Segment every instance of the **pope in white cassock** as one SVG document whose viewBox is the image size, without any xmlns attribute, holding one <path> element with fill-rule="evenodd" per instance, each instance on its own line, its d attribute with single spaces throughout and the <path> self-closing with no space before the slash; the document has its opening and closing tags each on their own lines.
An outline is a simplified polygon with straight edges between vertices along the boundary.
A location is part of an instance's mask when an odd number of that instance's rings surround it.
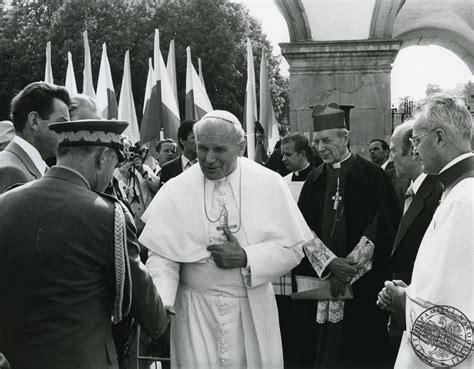
<svg viewBox="0 0 474 369">
<path fill-rule="evenodd" d="M 302 245 L 313 238 L 286 184 L 279 175 L 241 156 L 245 149 L 244 133 L 238 119 L 229 112 L 216 110 L 206 114 L 194 127 L 199 164 L 166 183 L 150 205 L 143 217 L 146 224 L 139 240 L 151 251 L 147 265 L 165 305 L 174 305 L 176 312 L 171 329 L 171 366 L 176 368 L 284 368 L 277 309 L 271 281 L 288 272 L 303 259 Z"/>
</svg>

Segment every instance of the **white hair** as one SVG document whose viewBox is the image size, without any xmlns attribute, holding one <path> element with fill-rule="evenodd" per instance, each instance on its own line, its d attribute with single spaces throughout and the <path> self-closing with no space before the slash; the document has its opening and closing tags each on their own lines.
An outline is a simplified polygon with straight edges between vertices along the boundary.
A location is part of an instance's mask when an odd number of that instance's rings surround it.
<svg viewBox="0 0 474 369">
<path fill-rule="evenodd" d="M 430 129 L 442 128 L 449 133 L 456 139 L 462 138 L 470 141 L 472 134 L 472 119 L 469 111 L 463 101 L 451 95 L 444 93 L 437 93 L 420 102 L 415 109 L 415 119 L 422 122 Z"/>
</svg>

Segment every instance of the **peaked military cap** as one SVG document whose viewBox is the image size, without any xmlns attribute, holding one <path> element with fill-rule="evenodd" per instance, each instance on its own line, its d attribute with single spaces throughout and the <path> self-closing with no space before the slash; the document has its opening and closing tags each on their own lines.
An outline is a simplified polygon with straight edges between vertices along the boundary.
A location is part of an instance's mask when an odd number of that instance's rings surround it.
<svg viewBox="0 0 474 369">
<path fill-rule="evenodd" d="M 123 160 L 123 145 L 121 141 L 121 133 L 125 130 L 128 125 L 127 121 L 109 120 L 86 119 L 82 120 L 52 123 L 48 125 L 48 129 L 55 131 L 58 135 L 58 147 L 73 146 L 105 146 L 117 149 L 119 160 Z"/>
<path fill-rule="evenodd" d="M 339 105 L 335 103 L 331 103 L 327 105 L 316 105 L 312 107 L 313 109 L 312 115 L 313 119 L 313 130 L 318 131 L 341 128 L 347 128 L 344 119 L 345 115 L 344 111 L 340 109 Z"/>
</svg>

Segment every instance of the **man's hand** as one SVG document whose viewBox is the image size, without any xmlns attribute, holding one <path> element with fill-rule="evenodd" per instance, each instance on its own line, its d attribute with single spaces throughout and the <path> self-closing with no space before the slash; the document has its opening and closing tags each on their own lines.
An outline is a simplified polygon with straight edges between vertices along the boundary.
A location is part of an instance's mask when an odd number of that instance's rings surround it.
<svg viewBox="0 0 474 369">
<path fill-rule="evenodd" d="M 329 262 L 328 268 L 332 274 L 344 282 L 348 282 L 357 274 L 357 270 L 353 265 L 357 262 L 343 258 L 338 257 Z"/>
<path fill-rule="evenodd" d="M 133 163 L 129 161 L 125 161 L 122 165 L 119 166 L 119 171 L 122 176 L 123 177 L 127 179 L 128 179 L 130 172 L 130 171 L 133 167 Z"/>
<path fill-rule="evenodd" d="M 143 167 L 143 163 L 142 159 L 138 156 L 135 156 L 132 161 L 133 161 L 133 165 L 138 172 L 142 174 L 143 174 L 144 170 Z"/>
<path fill-rule="evenodd" d="M 337 277 L 335 275 L 331 275 L 329 278 L 331 286 L 331 294 L 333 298 L 338 298 L 336 297 L 341 296 L 344 294 L 346 286 L 347 283 L 341 280 Z"/>
<path fill-rule="evenodd" d="M 245 252 L 243 248 L 239 245 L 238 241 L 234 235 L 228 230 L 227 225 L 224 228 L 224 233 L 227 238 L 227 242 L 220 244 L 208 245 L 207 250 L 211 252 L 212 257 L 218 267 L 227 269 L 236 268 L 241 268 L 247 266 L 247 257 Z"/>
<path fill-rule="evenodd" d="M 407 285 L 403 281 L 397 280 L 392 281 L 386 281 L 384 284 L 385 287 L 379 292 L 378 297 L 376 304 L 382 309 L 387 310 L 393 312 L 398 310 L 403 311 L 405 307 L 406 291 L 405 292 Z"/>
</svg>

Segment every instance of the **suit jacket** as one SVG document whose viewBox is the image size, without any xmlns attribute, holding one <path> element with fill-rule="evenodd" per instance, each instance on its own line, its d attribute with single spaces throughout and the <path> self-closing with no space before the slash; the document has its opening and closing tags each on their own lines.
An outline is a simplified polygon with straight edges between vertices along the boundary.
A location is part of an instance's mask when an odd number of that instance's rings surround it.
<svg viewBox="0 0 474 369">
<path fill-rule="evenodd" d="M 176 158 L 164 164 L 161 170 L 160 181 L 162 184 L 167 182 L 170 179 L 175 177 L 183 172 L 182 164 L 181 159 L 181 155 Z"/>
<path fill-rule="evenodd" d="M 412 181 L 407 177 L 400 177 L 396 175 L 396 171 L 393 166 L 393 162 L 388 163 L 392 163 L 392 167 L 390 168 L 387 167 L 385 171 L 391 182 L 395 192 L 401 210 L 403 213 L 406 192 L 410 185 Z"/>
<path fill-rule="evenodd" d="M 414 264 L 418 250 L 426 230 L 438 206 L 443 191 L 442 186 L 436 176 L 428 175 L 423 182 L 413 198 L 412 202 L 401 220 L 400 225 L 394 243 L 390 262 L 394 279 L 402 279 L 406 284 L 410 284 Z"/>
<path fill-rule="evenodd" d="M 4 151 L 0 152 L 0 194 L 13 185 L 18 184 L 22 184 L 41 178 L 41 174 L 27 153 L 17 143 L 12 141 L 7 146 Z"/>
<path fill-rule="evenodd" d="M 393 161 L 389 161 L 384 169 L 386 172 L 390 170 L 394 169 L 394 165 Z"/>
<path fill-rule="evenodd" d="M 117 368 L 117 357 L 112 332 L 111 316 L 115 294 L 114 204 L 115 200 L 111 197 L 91 191 L 87 181 L 72 171 L 59 167 L 53 167 L 40 179 L 11 190 L 0 196 L 0 348 L 14 368 L 74 368 L 81 369 Z M 125 212 L 127 223 L 127 247 L 132 285 L 125 283 L 124 300 L 131 299 L 130 314 L 155 338 L 166 329 L 168 318 L 151 278 L 139 258 L 139 250 L 129 212 Z"/>
</svg>

